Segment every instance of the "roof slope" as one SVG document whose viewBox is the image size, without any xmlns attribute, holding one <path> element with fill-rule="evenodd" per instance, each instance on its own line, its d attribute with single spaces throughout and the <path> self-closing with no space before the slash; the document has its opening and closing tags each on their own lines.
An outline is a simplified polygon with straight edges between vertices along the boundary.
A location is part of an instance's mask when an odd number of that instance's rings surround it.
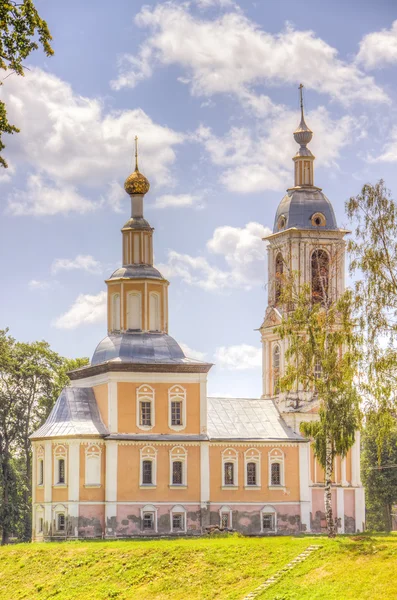
<svg viewBox="0 0 397 600">
<path fill-rule="evenodd" d="M 222 398 L 208 397 L 208 432 L 210 439 L 251 440 L 284 440 L 305 441 L 304 437 L 296 433 L 285 423 L 272 400 L 268 399 Z"/>
<path fill-rule="evenodd" d="M 93 389 L 89 387 L 85 388 L 79 387 L 66 387 L 62 391 L 47 420 L 36 432 L 32 434 L 31 439 L 86 435 L 105 436 L 109 433 L 102 421 L 96 401 Z"/>
</svg>

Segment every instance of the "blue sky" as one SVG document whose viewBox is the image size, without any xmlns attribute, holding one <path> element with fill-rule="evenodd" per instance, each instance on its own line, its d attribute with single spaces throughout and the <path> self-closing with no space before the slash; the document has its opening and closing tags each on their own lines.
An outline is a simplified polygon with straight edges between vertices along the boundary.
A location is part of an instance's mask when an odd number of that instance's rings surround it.
<svg viewBox="0 0 397 600">
<path fill-rule="evenodd" d="M 208 376 L 210 394 L 252 396 L 261 394 L 260 343 L 259 328 L 266 308 L 266 246 L 260 239 L 273 225 L 274 214 L 286 188 L 293 184 L 292 156 L 297 149 L 291 134 L 299 121 L 298 83 L 304 82 L 307 122 L 314 132 L 315 181 L 333 202 L 339 225 L 347 225 L 343 202 L 360 191 L 362 184 L 384 178 L 389 189 L 396 190 L 397 140 L 397 7 L 394 0 L 331 2 L 279 0 L 234 3 L 230 0 L 192 0 L 188 2 L 126 2 L 38 0 L 37 7 L 53 33 L 55 56 L 47 59 L 40 51 L 31 56 L 26 77 L 8 76 L 0 92 L 8 105 L 9 119 L 21 128 L 21 133 L 5 139 L 9 169 L 0 173 L 3 203 L 0 224 L 1 264 L 4 292 L 1 296 L 2 327 L 8 326 L 15 337 L 22 340 L 44 339 L 65 356 L 91 356 L 97 344 L 106 334 L 104 280 L 121 263 L 121 228 L 129 215 L 129 199 L 121 187 L 132 166 L 133 137 L 140 137 L 140 169 L 151 181 L 151 189 L 145 200 L 145 215 L 155 229 L 155 263 L 170 280 L 170 334 L 190 349 L 189 354 L 217 363 Z"/>
</svg>

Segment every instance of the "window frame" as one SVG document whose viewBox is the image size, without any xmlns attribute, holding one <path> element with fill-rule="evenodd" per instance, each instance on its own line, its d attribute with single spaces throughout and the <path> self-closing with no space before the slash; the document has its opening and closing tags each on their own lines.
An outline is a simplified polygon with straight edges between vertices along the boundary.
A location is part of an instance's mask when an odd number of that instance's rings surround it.
<svg viewBox="0 0 397 600">
<path fill-rule="evenodd" d="M 222 453 L 222 462 L 221 460 L 222 468 L 221 478 L 222 484 L 222 489 L 238 489 L 238 452 L 233 448 L 226 448 Z M 225 464 L 233 462 L 233 484 L 227 484 L 225 476 Z"/>
<path fill-rule="evenodd" d="M 125 326 L 126 331 L 139 332 L 143 330 L 143 326 L 142 325 L 143 321 L 142 306 L 142 293 L 137 290 L 132 290 L 127 292 L 126 299 L 126 328 Z M 130 303 L 129 299 L 134 296 L 138 298 L 139 302 L 139 308 L 138 323 L 141 327 L 135 328 L 130 327 L 129 317 L 130 313 Z"/>
<path fill-rule="evenodd" d="M 149 384 L 143 384 L 137 388 L 136 393 L 136 424 L 139 429 L 145 431 L 149 431 L 155 427 L 155 390 Z M 141 402 L 151 402 L 151 425 L 141 425 Z"/>
<path fill-rule="evenodd" d="M 161 293 L 154 291 L 149 292 L 148 306 L 149 310 L 148 321 L 149 325 L 148 329 L 152 332 L 157 332 L 157 333 L 162 331 L 161 314 Z M 151 303 L 152 299 L 155 299 L 156 305 L 156 310 L 157 314 L 153 317 L 152 314 L 152 307 Z M 151 327 L 153 318 L 157 322 L 153 324 L 158 327 L 153 328 Z"/>
<path fill-rule="evenodd" d="M 268 533 L 276 534 L 277 532 L 277 513 L 276 509 L 272 506 L 270 505 L 266 505 L 261 509 L 260 514 L 260 519 L 261 533 L 264 534 L 270 534 Z M 263 524 L 263 517 L 268 516 L 272 517 L 273 529 L 267 530 L 269 529 L 264 529 Z"/>
<path fill-rule="evenodd" d="M 168 424 L 169 428 L 175 431 L 183 431 L 186 427 L 186 390 L 183 386 L 179 385 L 175 385 L 168 389 Z M 182 425 L 172 425 L 172 402 L 175 401 L 181 402 L 181 409 Z"/>
<path fill-rule="evenodd" d="M 159 532 L 158 531 L 157 514 L 158 509 L 155 506 L 151 505 L 145 505 L 145 506 L 141 508 L 140 512 L 141 516 L 141 529 L 142 533 L 150 532 L 155 533 Z M 144 515 L 148 513 L 153 516 L 153 528 L 149 529 L 144 529 Z"/>
<path fill-rule="evenodd" d="M 116 292 L 111 295 L 111 331 L 117 332 L 121 332 L 121 294 L 118 292 Z M 118 318 L 116 321 L 116 308 L 118 312 Z M 116 307 L 116 302 L 118 304 Z"/>
<path fill-rule="evenodd" d="M 273 396 L 280 394 L 279 382 L 281 370 L 281 349 L 280 344 L 277 342 L 272 345 L 272 358 L 271 356 L 272 364 L 272 388 Z M 277 367 L 276 364 L 276 356 L 277 358 Z"/>
<path fill-rule="evenodd" d="M 150 446 L 146 446 L 140 449 L 140 478 L 139 480 L 141 488 L 155 488 L 157 485 L 157 451 L 154 447 Z M 152 484 L 143 483 L 143 463 L 146 461 L 152 461 Z"/>
<path fill-rule="evenodd" d="M 182 534 L 187 532 L 187 512 L 185 508 L 181 505 L 176 505 L 171 508 L 170 513 L 170 529 L 171 533 L 182 533 Z M 176 530 L 174 529 L 173 518 L 173 517 L 177 515 L 181 515 L 183 520 L 183 527 L 180 529 Z"/>
<path fill-rule="evenodd" d="M 37 487 L 44 487 L 45 479 L 45 465 L 44 460 L 45 456 L 44 447 L 40 445 L 37 449 L 36 460 L 36 483 Z"/>
<path fill-rule="evenodd" d="M 228 506 L 222 506 L 219 510 L 219 524 L 220 528 L 223 528 L 222 523 L 222 517 L 224 514 L 227 515 L 228 521 L 228 525 L 227 529 L 232 529 L 233 527 L 233 520 L 232 509 Z"/>
<path fill-rule="evenodd" d="M 59 487 L 67 487 L 68 483 L 68 455 L 66 445 L 60 444 L 55 447 L 53 453 L 54 461 L 54 486 Z M 64 459 L 64 482 L 59 481 L 60 467 L 60 461 Z"/>
<path fill-rule="evenodd" d="M 245 480 L 244 484 L 246 489 L 261 489 L 261 452 L 256 448 L 250 448 L 245 451 L 244 456 L 244 464 Z M 253 463 L 256 465 L 256 484 L 248 484 L 248 464 Z"/>
<path fill-rule="evenodd" d="M 282 290 L 282 284 L 284 269 L 284 261 L 283 256 L 281 251 L 279 250 L 276 254 L 274 261 L 274 302 L 276 306 L 279 304 L 281 298 Z"/>
<path fill-rule="evenodd" d="M 179 488 L 179 489 L 187 487 L 187 450 L 182 446 L 175 446 L 170 450 L 170 454 L 169 461 L 170 465 L 169 486 L 172 488 Z M 182 484 L 177 484 L 173 482 L 173 462 L 182 462 Z"/>
<path fill-rule="evenodd" d="M 102 483 L 102 446 L 97 444 L 89 444 L 85 450 L 85 482 L 84 487 L 88 487 L 95 488 L 101 487 Z M 98 461 L 98 467 L 99 481 L 95 482 L 89 482 L 87 476 L 89 471 L 88 466 L 90 461 L 94 460 L 94 459 Z"/>
<path fill-rule="evenodd" d="M 279 448 L 273 448 L 269 453 L 269 464 L 268 485 L 269 489 L 281 489 L 285 488 L 285 457 L 283 451 Z M 280 484 L 276 484 L 272 483 L 272 464 L 280 464 Z"/>
<path fill-rule="evenodd" d="M 316 303 L 320 303 L 324 305 L 329 299 L 331 294 L 330 289 L 330 255 L 328 251 L 323 247 L 315 247 L 310 254 L 310 274 L 311 296 L 312 302 Z M 327 273 L 326 275 L 325 298 L 315 297 L 315 269 L 321 267 L 326 268 Z M 316 254 L 318 256 L 321 254 L 327 260 L 323 263 L 319 264 L 323 259 L 316 258 Z M 318 276 L 319 279 L 324 276 L 320 273 Z M 315 267 L 314 263 L 317 259 L 317 264 Z"/>
</svg>

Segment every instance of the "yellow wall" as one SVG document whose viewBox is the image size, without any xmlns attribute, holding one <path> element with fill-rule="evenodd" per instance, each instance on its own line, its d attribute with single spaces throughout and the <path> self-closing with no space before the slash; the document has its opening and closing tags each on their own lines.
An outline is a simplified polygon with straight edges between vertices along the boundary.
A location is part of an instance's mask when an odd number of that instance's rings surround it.
<svg viewBox="0 0 397 600">
<path fill-rule="evenodd" d="M 292 501 L 299 500 L 300 489 L 299 488 L 299 447 L 287 447 L 281 446 L 267 447 L 254 446 L 250 445 L 244 446 L 234 446 L 231 444 L 227 446 L 210 446 L 210 496 L 212 502 L 247 502 L 264 501 L 268 502 L 277 501 Z M 268 490 L 269 475 L 268 471 L 269 459 L 268 455 L 271 450 L 277 447 L 281 448 L 284 454 L 285 486 L 289 495 L 285 495 L 283 489 L 277 490 Z M 245 469 L 244 452 L 253 447 L 257 448 L 261 454 L 261 488 L 257 489 L 244 489 L 245 477 Z M 238 453 L 238 479 L 239 489 L 235 490 L 231 489 L 222 489 L 222 452 L 227 448 L 234 448 Z"/>
<path fill-rule="evenodd" d="M 145 447 L 145 444 L 139 445 L 128 445 L 118 444 L 118 467 L 117 486 L 118 492 L 117 501 L 141 501 L 147 503 L 163 501 L 178 502 L 199 501 L 200 497 L 200 448 L 196 446 L 184 446 L 187 452 L 187 488 L 170 488 L 170 452 L 175 445 L 162 445 L 154 443 L 149 445 L 157 450 L 157 488 L 140 488 L 140 449 Z"/>
<path fill-rule="evenodd" d="M 137 427 L 136 410 L 137 412 L 137 394 L 136 390 L 146 382 L 138 383 L 118 382 L 118 433 L 142 433 L 142 430 Z M 150 433 L 175 433 L 168 425 L 168 391 L 175 384 L 165 383 L 156 383 L 150 385 L 155 391 L 155 425 L 150 431 Z M 186 391 L 186 427 L 180 432 L 184 434 L 200 432 L 200 383 L 188 383 L 181 385 Z"/>
<path fill-rule="evenodd" d="M 96 400 L 102 420 L 105 426 L 108 427 L 108 384 L 104 384 L 93 387 Z"/>
</svg>

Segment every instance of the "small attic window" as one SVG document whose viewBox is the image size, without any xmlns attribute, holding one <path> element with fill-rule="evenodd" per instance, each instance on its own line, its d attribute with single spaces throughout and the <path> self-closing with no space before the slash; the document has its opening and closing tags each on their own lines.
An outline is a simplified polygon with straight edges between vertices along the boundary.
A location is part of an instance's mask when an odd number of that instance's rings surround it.
<svg viewBox="0 0 397 600">
<path fill-rule="evenodd" d="M 311 224 L 315 227 L 323 227 L 326 225 L 326 221 L 325 216 L 321 213 L 315 213 L 311 218 Z"/>
<path fill-rule="evenodd" d="M 278 220 L 278 230 L 279 230 L 283 229 L 286 225 L 286 219 L 284 215 L 281 215 Z"/>
</svg>

